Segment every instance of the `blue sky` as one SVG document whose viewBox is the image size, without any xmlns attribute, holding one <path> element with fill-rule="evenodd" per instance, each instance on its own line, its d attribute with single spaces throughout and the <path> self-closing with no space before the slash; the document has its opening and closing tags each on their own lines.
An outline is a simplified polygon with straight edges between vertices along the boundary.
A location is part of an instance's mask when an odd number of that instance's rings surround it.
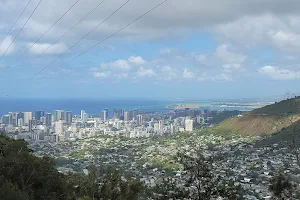
<svg viewBox="0 0 300 200">
<path fill-rule="evenodd" d="M 6 98 L 110 98 L 146 98 L 155 99 L 178 98 L 231 98 L 264 97 L 283 95 L 288 91 L 299 94 L 300 72 L 299 58 L 300 40 L 300 18 L 299 14 L 300 2 L 295 0 L 282 1 L 278 0 L 245 0 L 241 2 L 237 0 L 212 1 L 196 0 L 170 0 L 134 24 L 90 51 L 71 62 L 68 61 L 121 28 L 162 1 L 131 0 L 108 20 L 63 56 L 58 57 L 126 1 L 122 0 L 106 1 L 75 28 L 57 43 L 52 44 L 95 7 L 100 2 L 95 0 L 81 0 L 46 34 L 32 47 L 30 46 L 61 17 L 76 1 L 70 0 L 62 2 L 58 0 L 42 1 L 16 40 L 12 43 L 17 34 L 38 2 L 37 0 L 32 1 L 11 32 L 5 37 L 27 2 L 19 0 L 0 1 L 0 43 L 0 56 L 0 84 L 2 95 Z M 45 70 L 36 75 L 43 67 Z"/>
</svg>

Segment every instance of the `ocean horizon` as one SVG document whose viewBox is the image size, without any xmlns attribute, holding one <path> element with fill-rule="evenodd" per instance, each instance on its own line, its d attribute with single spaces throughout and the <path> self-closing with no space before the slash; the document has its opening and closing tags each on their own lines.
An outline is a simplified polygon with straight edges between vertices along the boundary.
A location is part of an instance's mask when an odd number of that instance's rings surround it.
<svg viewBox="0 0 300 200">
<path fill-rule="evenodd" d="M 112 109 L 123 109 L 127 110 L 136 109 L 143 112 L 165 111 L 174 109 L 165 108 L 169 105 L 174 104 L 195 104 L 199 106 L 199 109 L 227 110 L 239 110 L 248 111 L 260 106 L 261 101 L 231 100 L 182 100 L 178 99 L 172 100 L 150 100 L 145 99 L 125 100 L 117 99 L 113 100 L 103 99 L 2 99 L 0 102 L 0 115 L 4 115 L 10 112 L 33 112 L 39 110 L 51 113 L 55 110 L 61 110 L 72 111 L 74 115 L 79 114 L 81 110 L 85 110 L 89 115 L 99 115 L 104 108 L 109 109 L 109 114 L 112 115 Z M 266 103 L 261 103 L 262 107 Z M 257 106 L 250 106 L 254 104 Z"/>
</svg>

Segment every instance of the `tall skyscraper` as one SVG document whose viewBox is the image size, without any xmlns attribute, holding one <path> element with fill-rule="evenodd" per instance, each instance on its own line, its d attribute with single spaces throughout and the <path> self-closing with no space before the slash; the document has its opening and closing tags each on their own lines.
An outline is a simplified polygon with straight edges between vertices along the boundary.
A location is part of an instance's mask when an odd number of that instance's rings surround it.
<svg viewBox="0 0 300 200">
<path fill-rule="evenodd" d="M 64 121 L 62 120 L 58 120 L 60 121 L 56 121 L 55 124 L 55 133 L 59 135 L 59 136 L 63 136 L 64 130 Z"/>
<path fill-rule="evenodd" d="M 63 110 L 55 110 L 53 114 L 54 118 L 54 121 L 64 120 L 65 116 L 65 111 Z"/>
<path fill-rule="evenodd" d="M 141 115 L 137 115 L 137 125 L 140 126 L 143 124 L 143 116 Z"/>
<path fill-rule="evenodd" d="M 66 111 L 65 114 L 65 120 L 67 124 L 71 124 L 72 122 L 72 118 L 73 116 L 71 111 Z"/>
<path fill-rule="evenodd" d="M 185 130 L 189 132 L 192 132 L 193 130 L 193 120 L 188 119 L 186 120 L 185 121 Z"/>
<path fill-rule="evenodd" d="M 42 125 L 46 123 L 46 117 L 44 116 L 43 115 L 40 119 L 40 124 Z"/>
<path fill-rule="evenodd" d="M 103 111 L 102 109 L 101 116 L 102 120 L 103 118 L 103 121 L 107 121 L 108 119 L 108 109 L 104 109 Z"/>
<path fill-rule="evenodd" d="M 16 121 L 17 119 L 16 124 L 18 126 L 23 126 L 24 124 L 24 113 L 19 112 L 18 114 L 17 112 L 17 116 Z"/>
<path fill-rule="evenodd" d="M 1 120 L 2 124 L 9 124 L 9 115 L 6 115 L 2 116 Z"/>
<path fill-rule="evenodd" d="M 44 111 L 35 111 L 35 120 L 40 121 L 40 118 L 44 116 Z"/>
<path fill-rule="evenodd" d="M 46 113 L 45 118 L 46 118 L 45 121 L 46 126 L 51 126 L 52 124 L 52 114 L 50 113 Z"/>
<path fill-rule="evenodd" d="M 23 112 L 24 116 L 24 124 L 27 125 L 29 124 L 29 120 L 32 120 L 32 112 Z"/>
<path fill-rule="evenodd" d="M 85 111 L 83 110 L 81 110 L 81 120 L 83 120 Z"/>
<path fill-rule="evenodd" d="M 29 132 L 31 132 L 36 125 L 37 127 L 37 121 L 35 120 L 29 120 Z"/>
<path fill-rule="evenodd" d="M 20 127 L 24 125 L 23 120 L 23 118 L 19 118 L 18 121 L 17 127 L 18 126 Z"/>
<path fill-rule="evenodd" d="M 135 120 L 138 114 L 138 110 L 137 109 L 133 109 L 135 110 L 132 110 L 132 114 L 131 118 L 135 118 Z"/>
<path fill-rule="evenodd" d="M 86 112 L 85 114 L 84 112 L 82 122 L 87 122 L 88 120 L 89 116 Z"/>
<path fill-rule="evenodd" d="M 109 118 L 109 112 L 108 108 L 103 109 L 106 111 L 106 120 L 110 119 Z"/>
<path fill-rule="evenodd" d="M 127 111 L 125 111 L 124 114 L 124 121 L 129 121 L 130 120 L 129 116 L 129 112 Z"/>
<path fill-rule="evenodd" d="M 164 130 L 164 120 L 159 120 L 158 123 L 158 128 L 160 133 L 163 134 Z"/>
<path fill-rule="evenodd" d="M 61 112 L 61 115 L 60 120 L 66 120 L 66 113 L 63 109 Z"/>
<path fill-rule="evenodd" d="M 124 111 L 125 113 L 124 109 L 119 109 L 118 114 L 119 112 L 119 117 L 120 119 L 124 119 Z"/>
<path fill-rule="evenodd" d="M 119 113 L 117 109 L 114 109 L 113 112 L 113 118 L 118 119 L 119 117 Z"/>
<path fill-rule="evenodd" d="M 18 113 L 9 112 L 9 124 L 15 126 L 17 126 L 17 117 Z"/>
</svg>

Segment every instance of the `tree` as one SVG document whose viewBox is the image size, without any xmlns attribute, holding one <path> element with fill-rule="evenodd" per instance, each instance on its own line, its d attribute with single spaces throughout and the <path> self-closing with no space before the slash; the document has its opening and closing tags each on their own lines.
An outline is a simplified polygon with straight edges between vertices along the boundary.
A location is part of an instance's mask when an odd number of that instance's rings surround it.
<svg viewBox="0 0 300 200">
<path fill-rule="evenodd" d="M 16 195 L 22 193 L 24 198 L 35 199 L 56 200 L 65 199 L 65 193 L 63 189 L 63 181 L 55 167 L 55 162 L 51 159 L 46 157 L 42 158 L 37 157 L 31 154 L 31 150 L 27 148 L 27 143 L 23 140 L 14 140 L 0 135 L 0 176 L 2 177 L 4 184 L 2 187 L 6 187 L 12 191 L 15 190 Z"/>
<path fill-rule="evenodd" d="M 156 199 L 182 199 L 205 200 L 216 199 L 220 197 L 230 200 L 238 199 L 239 195 L 237 194 L 242 191 L 239 187 L 235 186 L 234 181 L 227 178 L 224 178 L 213 173 L 213 163 L 214 159 L 211 157 L 206 157 L 199 151 L 194 155 L 188 155 L 185 153 L 179 153 L 178 158 L 180 162 L 183 166 L 184 173 L 179 181 L 185 183 L 183 185 L 175 181 L 177 180 L 171 178 L 163 180 L 162 183 L 157 184 L 148 194 L 152 192 L 151 198 Z"/>
<path fill-rule="evenodd" d="M 291 128 L 292 141 L 290 147 L 292 152 L 295 156 L 297 161 L 298 166 L 300 167 L 300 156 L 299 139 L 299 134 L 297 134 L 298 129 L 297 124 L 298 126 L 297 122 L 298 118 L 296 116 L 296 121 L 294 114 L 298 113 L 300 109 L 300 98 L 298 97 L 293 98 L 295 99 L 288 99 L 288 109 L 287 114 L 290 115 L 288 118 L 290 122 L 292 127 Z"/>
<path fill-rule="evenodd" d="M 284 174 L 280 173 L 278 175 L 273 177 L 270 182 L 269 190 L 271 191 L 273 195 L 273 199 L 283 200 L 286 199 L 292 199 L 293 195 L 293 191 L 294 187 L 287 177 Z"/>
</svg>

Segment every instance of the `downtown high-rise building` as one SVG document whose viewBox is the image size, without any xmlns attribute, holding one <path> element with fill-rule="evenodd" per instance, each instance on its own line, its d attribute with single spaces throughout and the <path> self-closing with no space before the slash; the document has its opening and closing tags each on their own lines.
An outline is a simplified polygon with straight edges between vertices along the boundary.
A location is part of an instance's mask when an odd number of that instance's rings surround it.
<svg viewBox="0 0 300 200">
<path fill-rule="evenodd" d="M 113 112 L 113 117 L 114 119 L 118 119 L 119 117 L 119 113 L 117 109 L 114 109 Z"/>
<path fill-rule="evenodd" d="M 72 122 L 73 115 L 71 111 L 66 111 L 65 114 L 65 120 L 67 124 L 71 124 Z"/>
<path fill-rule="evenodd" d="M 82 122 L 84 122 L 84 123 L 88 121 L 89 116 L 88 113 L 84 113 L 83 116 Z"/>
<path fill-rule="evenodd" d="M 37 127 L 37 120 L 33 119 L 34 120 L 29 120 L 29 132 L 33 132 L 31 131 L 33 130 L 36 125 Z"/>
<path fill-rule="evenodd" d="M 81 120 L 83 121 L 84 116 L 85 112 L 84 110 L 81 110 Z"/>
<path fill-rule="evenodd" d="M 130 118 L 129 113 L 130 112 L 126 111 L 124 113 L 124 121 L 130 121 Z"/>
<path fill-rule="evenodd" d="M 118 111 L 119 119 L 123 120 L 124 118 L 124 111 L 125 113 L 124 109 L 119 109 Z"/>
<path fill-rule="evenodd" d="M 45 125 L 47 126 L 51 126 L 52 124 L 52 114 L 50 113 L 46 113 L 45 116 Z"/>
<path fill-rule="evenodd" d="M 65 120 L 65 111 L 63 110 L 55 110 L 53 114 L 54 120 L 54 121 Z"/>
<path fill-rule="evenodd" d="M 132 110 L 131 114 L 132 113 L 131 119 L 134 119 L 132 118 L 136 119 L 137 115 L 139 114 L 137 109 L 133 109 L 135 110 Z"/>
<path fill-rule="evenodd" d="M 4 124 L 9 124 L 9 115 L 7 114 L 8 115 L 3 115 L 1 119 L 1 123 Z"/>
<path fill-rule="evenodd" d="M 29 124 L 29 120 L 32 120 L 32 112 L 23 112 L 24 116 L 24 124 L 27 125 Z"/>
<path fill-rule="evenodd" d="M 55 124 L 55 133 L 60 136 L 63 136 L 64 132 L 64 121 L 62 120 L 58 120 L 60 121 L 56 121 Z"/>
<path fill-rule="evenodd" d="M 193 130 L 193 120 L 187 119 L 185 121 L 185 131 L 190 132 L 194 131 Z"/>
<path fill-rule="evenodd" d="M 143 124 L 143 116 L 141 115 L 137 115 L 137 125 L 140 126 Z"/>
<path fill-rule="evenodd" d="M 163 134 L 164 132 L 164 120 L 159 120 L 158 123 L 158 130 L 160 134 Z"/>
<path fill-rule="evenodd" d="M 17 113 L 11 112 L 9 112 L 9 124 L 13 126 L 16 126 L 17 124 Z"/>
<path fill-rule="evenodd" d="M 105 109 L 101 111 L 101 117 L 103 121 L 107 121 L 108 119 L 108 109 Z"/>
<path fill-rule="evenodd" d="M 19 125 L 19 127 L 24 125 L 24 113 L 20 112 L 18 114 L 17 112 L 16 124 L 18 127 Z"/>
<path fill-rule="evenodd" d="M 35 120 L 40 121 L 40 118 L 44 116 L 44 111 L 35 111 Z"/>
</svg>

